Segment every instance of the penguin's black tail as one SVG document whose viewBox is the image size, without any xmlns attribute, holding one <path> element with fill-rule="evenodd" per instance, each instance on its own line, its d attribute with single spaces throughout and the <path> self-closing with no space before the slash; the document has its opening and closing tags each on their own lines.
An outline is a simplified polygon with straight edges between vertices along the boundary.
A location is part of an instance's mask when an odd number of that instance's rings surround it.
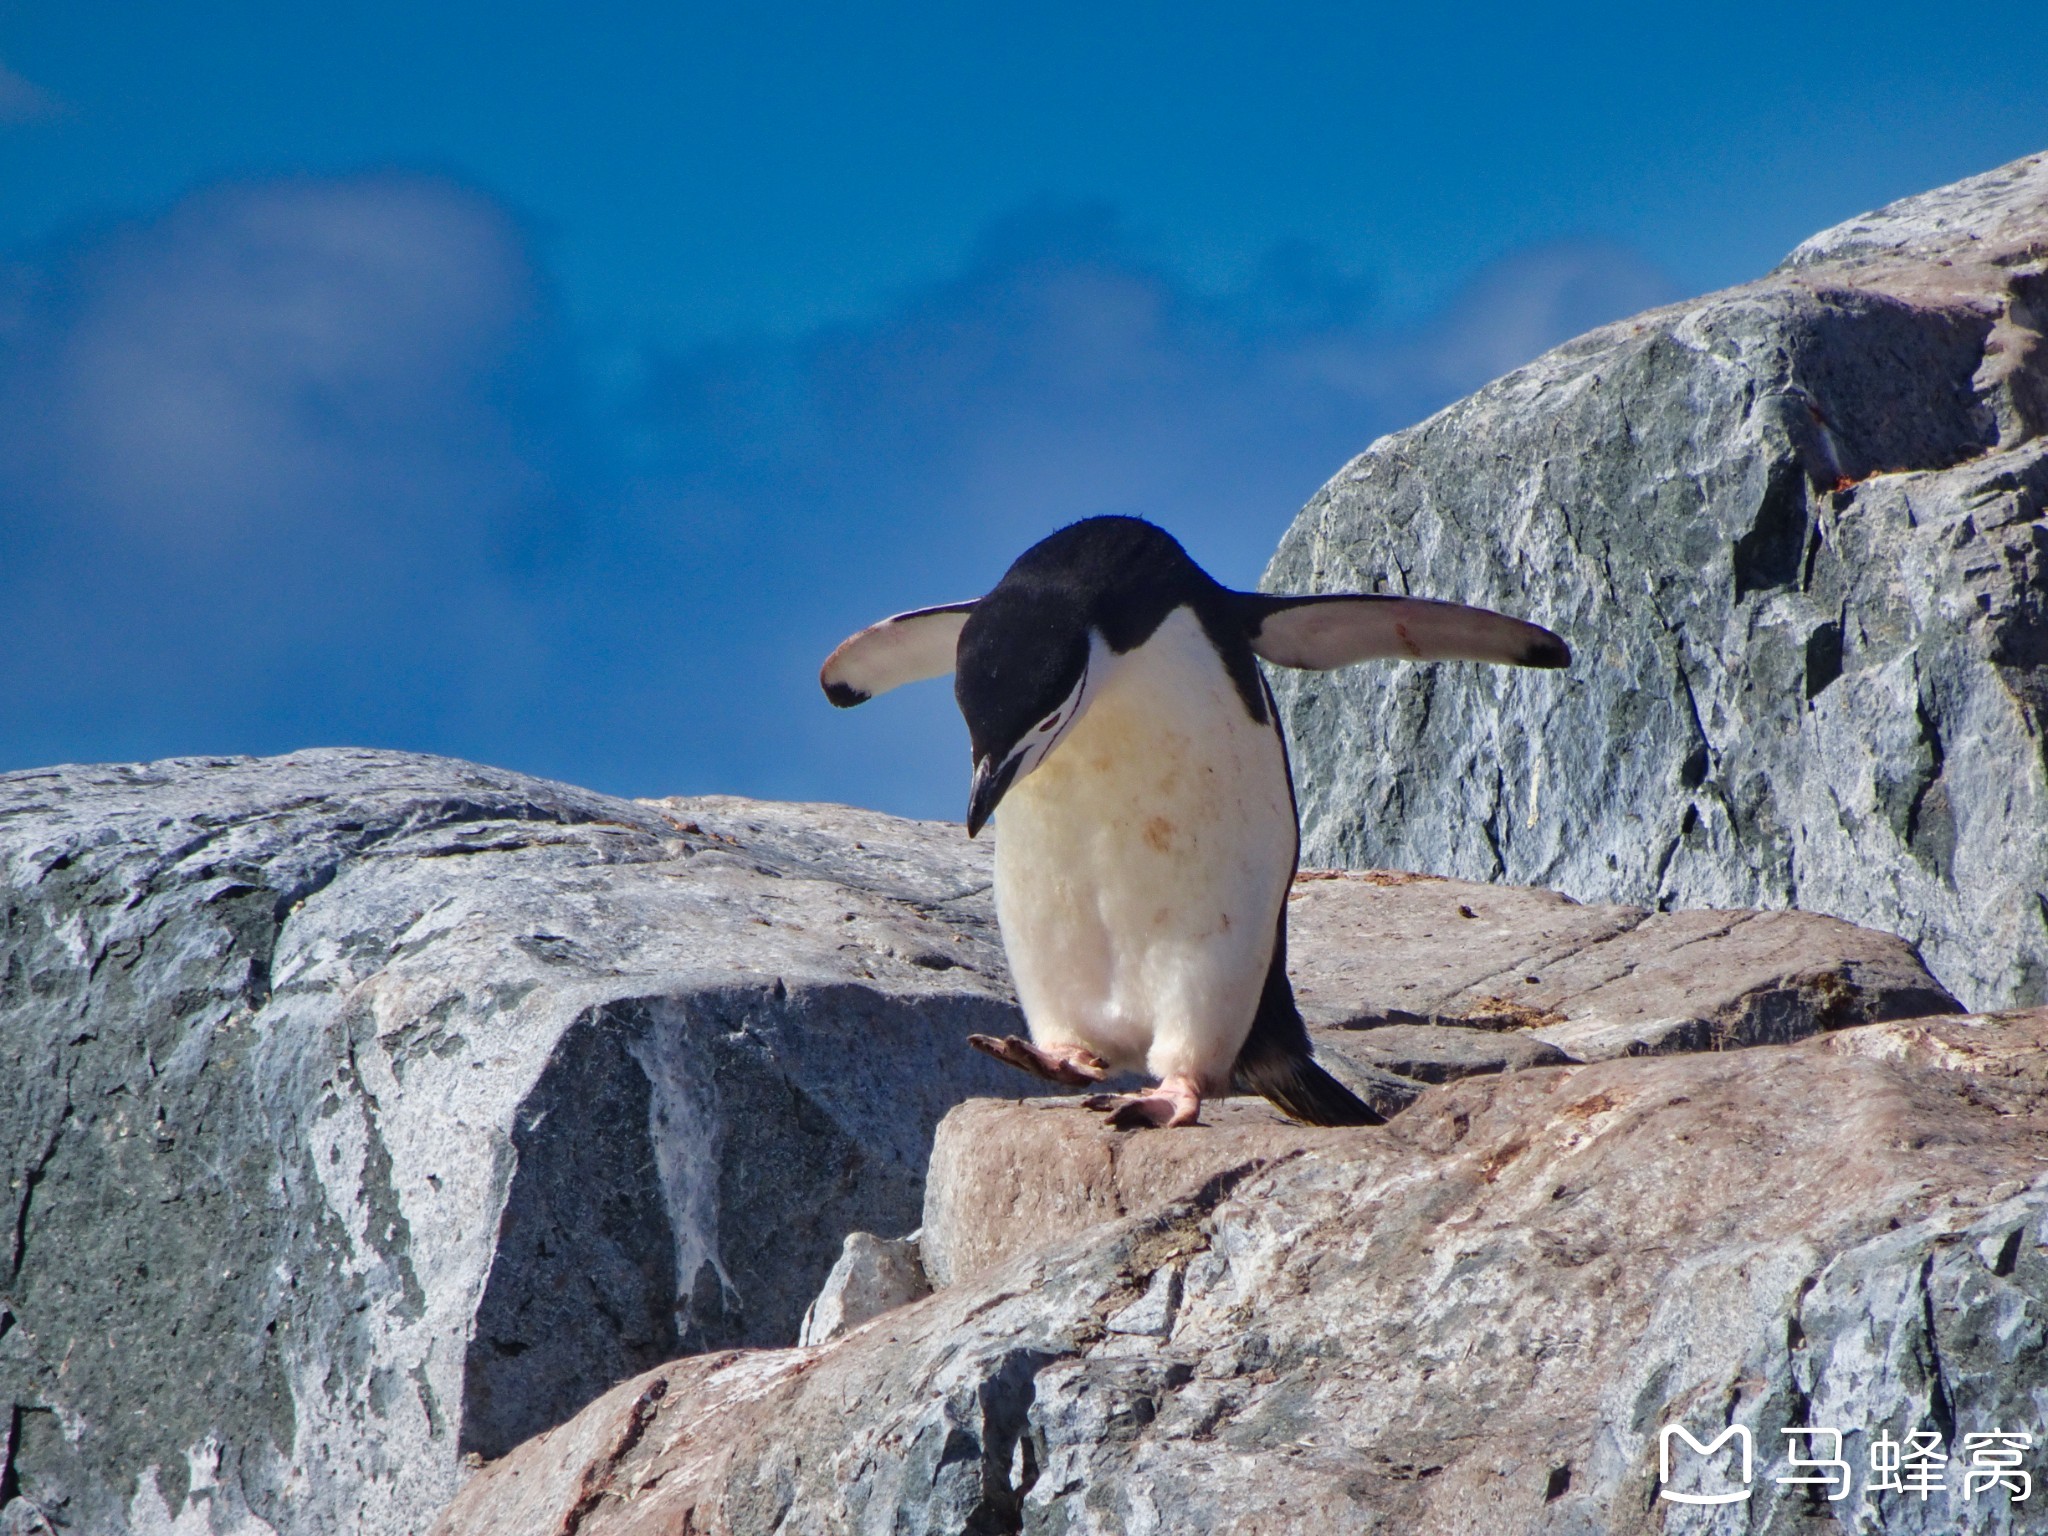
<svg viewBox="0 0 2048 1536">
<path fill-rule="evenodd" d="M 1382 1125 L 1386 1118 L 1341 1083 L 1306 1053 L 1290 1057 L 1267 1053 L 1256 1057 L 1247 1049 L 1236 1063 L 1236 1077 L 1243 1086 L 1258 1093 L 1293 1119 L 1316 1126 Z"/>
<path fill-rule="evenodd" d="M 1285 914 L 1283 908 L 1273 957 L 1252 1027 L 1236 1061 L 1233 1074 L 1237 1085 L 1263 1096 L 1291 1118 L 1316 1126 L 1383 1125 L 1386 1117 L 1347 1088 L 1315 1061 L 1304 1021 L 1295 1002 L 1285 968 Z"/>
</svg>

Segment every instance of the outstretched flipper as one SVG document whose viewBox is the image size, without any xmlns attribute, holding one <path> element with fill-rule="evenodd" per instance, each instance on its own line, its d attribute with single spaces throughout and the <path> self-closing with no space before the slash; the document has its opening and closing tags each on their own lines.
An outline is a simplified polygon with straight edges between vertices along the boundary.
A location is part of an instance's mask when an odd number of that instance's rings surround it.
<svg viewBox="0 0 2048 1536">
<path fill-rule="evenodd" d="M 858 632 L 837 646 L 820 669 L 820 683 L 832 705 L 846 709 L 907 683 L 953 672 L 959 636 L 976 602 L 969 601 L 895 614 Z"/>
<path fill-rule="evenodd" d="M 1325 670 L 1373 659 L 1466 660 L 1540 668 L 1567 667 L 1572 655 L 1566 642 L 1548 629 L 1489 610 L 1446 602 L 1384 594 L 1281 595 L 1238 593 L 1231 595 L 1254 651 L 1269 662 L 1294 668 Z"/>
</svg>

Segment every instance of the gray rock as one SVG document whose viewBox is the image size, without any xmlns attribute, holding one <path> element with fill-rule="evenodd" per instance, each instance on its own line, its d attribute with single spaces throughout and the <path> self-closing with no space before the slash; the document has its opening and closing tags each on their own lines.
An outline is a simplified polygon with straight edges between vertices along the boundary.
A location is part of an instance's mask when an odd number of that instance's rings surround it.
<svg viewBox="0 0 2048 1536">
<path fill-rule="evenodd" d="M 1523 1033 L 1444 1025 L 1396 1025 L 1362 1031 L 1344 1044 L 1351 1053 L 1387 1071 L 1420 1083 L 1440 1083 L 1466 1076 L 1566 1064 L 1575 1059 L 1547 1041 Z"/>
<path fill-rule="evenodd" d="M 1017 1027 L 989 908 L 987 853 L 950 828 L 823 806 L 773 806 L 716 798 L 638 804 L 444 759 L 324 750 L 271 760 L 211 759 L 0 775 L 0 1014 L 12 1068 L 0 1077 L 0 1126 L 9 1164 L 0 1384 L 12 1405 L 4 1477 L 10 1520 L 50 1517 L 78 1530 L 414 1531 L 455 1492 L 464 1453 L 497 1456 L 625 1377 L 686 1350 L 789 1342 L 849 1229 L 908 1230 L 919 1219 L 930 1134 L 945 1109 L 971 1093 L 1028 1093 L 1029 1081 L 963 1047 L 967 1032 Z"/>
<path fill-rule="evenodd" d="M 1438 1081 L 1498 1061 L 1532 1065 L 1542 1042 L 1578 1059 L 1785 1042 L 1844 1025 L 1950 1011 L 1957 1007 L 1904 941 L 1814 913 L 1710 910 L 1663 912 L 1617 905 L 1580 905 L 1555 892 L 1377 871 L 1312 871 L 1296 882 L 1289 909 L 1291 971 L 1318 1051 L 1338 1070 L 1408 1072 L 1384 1053 L 1393 1044 L 1410 1051 L 1433 1037 L 1442 1043 L 1427 1065 L 1411 1055 L 1412 1077 Z M 1497 1046 L 1458 1051 L 1459 1034 L 1387 1036 L 1385 1025 L 1426 1024 L 1504 1033 Z"/>
<path fill-rule="evenodd" d="M 1583 900 L 1669 907 L 1800 907 L 1905 936 L 1954 995 L 1979 1008 L 2048 999 L 2048 451 L 2048 156 L 2037 156 L 1825 231 L 1762 280 L 1591 332 L 1359 455 L 1308 504 L 1283 541 L 1263 582 L 1271 590 L 1390 589 L 1498 606 L 1546 623 L 1573 641 L 1578 659 L 1563 675 L 1446 665 L 1274 676 L 1294 750 L 1308 858 L 1318 863 L 1400 867 L 1556 889 Z"/>
<path fill-rule="evenodd" d="M 1181 1296 L 1182 1265 L 1168 1264 L 1154 1270 L 1143 1293 L 1134 1301 L 1106 1317 L 1103 1326 L 1110 1333 L 1164 1338 L 1170 1335 L 1175 1311 Z"/>
<path fill-rule="evenodd" d="M 1011 1254 L 828 1348 L 697 1358 L 640 1376 L 472 1480 L 436 1528 L 443 1536 L 810 1533 L 1500 1531 L 1542 1534 L 2039 1531 L 2031 1506 L 1961 1486 L 1966 1437 L 2004 1431 L 2039 1435 L 2048 1333 L 2048 1010 L 2014 1016 L 1885 1022 L 1755 1051 L 1638 1057 L 1469 1078 L 1435 1088 L 1390 1127 L 1320 1132 L 1250 1116 L 1197 1133 L 1103 1139 L 1083 1118 L 1046 1105 L 967 1104 L 941 1129 L 958 1213 L 1004 1204 L 1027 1167 L 1040 1184 Z M 1709 1441 L 1731 1423 L 1750 1434 L 1757 1456 L 1747 1502 L 1693 1509 L 1659 1500 L 1658 1441 L 1667 1424 Z M 1926 1502 L 1869 1489 L 1868 1442 L 1933 1429 L 1958 1458 Z M 1787 1485 L 1786 1428 L 1839 1428 L 1854 1488 L 1837 1504 Z M 1121 1205 L 1132 1214 L 1060 1238 L 1044 1213 Z M 1198 1184 L 1159 1200 L 1167 1163 Z M 1679 1465 L 1670 1488 L 1699 1487 L 1698 1469 Z M 960 1234 L 925 1233 L 960 1254 Z"/>
<path fill-rule="evenodd" d="M 923 1268 L 919 1249 L 921 1233 L 915 1232 L 902 1239 L 883 1239 L 864 1231 L 847 1234 L 841 1253 L 803 1319 L 796 1342 L 806 1347 L 824 1344 L 881 1315 L 930 1293 L 931 1288 Z"/>
<path fill-rule="evenodd" d="M 454 1491 L 463 1456 L 498 1456 L 633 1372 L 682 1352 L 792 1343 L 849 1230 L 903 1230 L 960 1192 L 948 1177 L 926 1191 L 926 1154 L 939 1116 L 969 1093 L 1032 1093 L 1038 1085 L 961 1047 L 966 1032 L 1017 1028 L 990 909 L 988 851 L 958 831 L 851 811 L 717 799 L 628 802 L 443 759 L 338 751 L 0 775 L 0 1014 L 22 1067 L 0 1086 L 15 1205 L 0 1333 L 0 1380 L 14 1405 L 5 1453 L 6 1520 L 57 1518 L 88 1529 L 410 1530 Z M 1946 1001 L 1901 944 L 1820 918 L 1581 909 L 1549 893 L 1369 877 L 1304 881 L 1294 908 L 1296 974 L 1329 1065 L 1391 1115 L 1439 1076 L 1556 1059 L 1531 1030 L 1689 1021 L 1664 1047 L 1754 1043 L 1755 998 L 1783 996 L 1777 1038 Z M 1208 1155 L 1206 1133 L 1127 1139 L 1067 1104 L 1121 1191 L 1150 1163 L 1163 1190 Z M 878 1318 L 912 1290 L 856 1261 L 813 1316 L 814 1339 Z M 984 1238 L 923 1248 L 938 1277 L 975 1271 L 1022 1213 L 978 1196 Z M 1390 1018 L 1397 999 L 1503 1033 L 1336 1029 Z M 1218 1125 L 1262 1124 L 1277 1156 L 1304 1135 L 1260 1106 L 1217 1104 Z M 1032 1216 L 1073 1229 L 1125 1212 L 1120 1196 Z M 1119 1337 L 1151 1338 L 1165 1290 L 1132 1301 Z M 1507 1001 L 1492 992 L 1540 958 L 1556 985 Z"/>
</svg>

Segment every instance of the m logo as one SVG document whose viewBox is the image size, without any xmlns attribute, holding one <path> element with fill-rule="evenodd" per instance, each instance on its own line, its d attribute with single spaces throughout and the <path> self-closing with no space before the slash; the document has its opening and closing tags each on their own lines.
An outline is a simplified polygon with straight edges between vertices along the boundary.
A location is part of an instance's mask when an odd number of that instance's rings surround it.
<svg viewBox="0 0 2048 1536">
<path fill-rule="evenodd" d="M 1749 1428 L 1740 1424 L 1729 1426 L 1710 1442 L 1702 1444 L 1683 1425 L 1665 1425 L 1659 1434 L 1659 1498 L 1675 1502 L 1699 1505 L 1718 1505 L 1746 1501 L 1750 1496 L 1749 1484 L 1753 1474 L 1753 1440 Z M 1715 1493 L 1673 1491 L 1669 1486 L 1672 1474 L 1672 1444 L 1674 1439 L 1683 1441 L 1697 1457 L 1707 1462 L 1732 1439 L 1737 1442 L 1740 1451 L 1741 1489 Z"/>
</svg>

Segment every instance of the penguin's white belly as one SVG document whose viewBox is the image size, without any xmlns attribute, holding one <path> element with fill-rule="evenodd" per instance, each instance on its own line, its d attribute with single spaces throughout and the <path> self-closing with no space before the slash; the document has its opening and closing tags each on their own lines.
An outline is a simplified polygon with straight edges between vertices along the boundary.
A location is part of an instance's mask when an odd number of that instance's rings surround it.
<svg viewBox="0 0 2048 1536">
<path fill-rule="evenodd" d="M 1192 1074 L 1213 1089 L 1222 1088 L 1249 1029 L 1270 963 L 1278 918 L 1295 861 L 1298 832 L 1282 743 L 1274 723 L 1255 723 L 1192 611 L 1172 613 L 1148 641 L 1111 665 L 1081 718 L 1035 770 L 1008 791 L 997 815 L 996 898 L 1003 939 L 1027 1022 L 1039 1044 L 1083 1044 L 1115 1069 Z"/>
</svg>

